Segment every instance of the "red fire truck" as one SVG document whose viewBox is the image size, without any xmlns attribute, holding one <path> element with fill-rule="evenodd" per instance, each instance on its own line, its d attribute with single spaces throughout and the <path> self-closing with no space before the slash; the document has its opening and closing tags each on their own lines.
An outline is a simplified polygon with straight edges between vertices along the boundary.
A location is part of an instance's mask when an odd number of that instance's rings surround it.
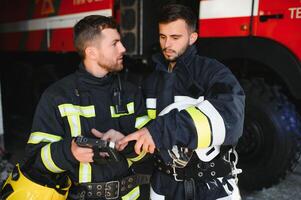
<svg viewBox="0 0 301 200">
<path fill-rule="evenodd" d="M 180 3 L 191 7 L 199 16 L 198 28 L 200 37 L 197 45 L 200 54 L 220 60 L 230 68 L 240 81 L 246 93 L 246 111 L 244 133 L 237 146 L 239 154 L 239 165 L 243 170 L 239 183 L 243 188 L 251 190 L 270 186 L 276 183 L 295 167 L 299 160 L 301 149 L 301 123 L 300 119 L 301 103 L 301 0 L 295 0 L 177 0 L 37 0 L 33 1 L 25 0 L 2 0 L 0 4 L 0 50 L 2 101 L 3 118 L 0 108 L 0 134 L 4 132 L 6 148 L 15 138 L 10 135 L 22 135 L 27 138 L 34 108 L 41 93 L 50 83 L 71 72 L 76 69 L 79 58 L 75 52 L 72 43 L 72 27 L 78 20 L 87 15 L 98 14 L 115 17 L 119 23 L 123 41 L 127 49 L 127 64 L 134 73 L 143 73 L 148 70 L 140 66 L 147 66 L 148 58 L 152 52 L 158 49 L 158 39 L 156 20 L 156 15 L 158 8 L 167 3 Z"/>
</svg>

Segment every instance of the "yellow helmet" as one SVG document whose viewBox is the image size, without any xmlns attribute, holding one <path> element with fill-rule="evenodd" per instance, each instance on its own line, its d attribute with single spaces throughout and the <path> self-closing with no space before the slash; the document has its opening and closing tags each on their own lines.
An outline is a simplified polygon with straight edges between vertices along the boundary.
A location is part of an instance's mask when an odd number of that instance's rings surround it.
<svg viewBox="0 0 301 200">
<path fill-rule="evenodd" d="M 20 169 L 19 164 L 17 164 L 15 168 L 8 178 L 3 186 L 1 193 L 0 199 L 13 200 L 46 200 L 44 199 L 51 200 L 66 200 L 68 195 L 68 191 L 71 185 L 71 181 L 68 177 L 68 182 L 66 187 L 62 188 L 58 185 L 57 184 L 56 189 L 41 185 L 34 182 L 29 179 L 22 173 Z"/>
</svg>

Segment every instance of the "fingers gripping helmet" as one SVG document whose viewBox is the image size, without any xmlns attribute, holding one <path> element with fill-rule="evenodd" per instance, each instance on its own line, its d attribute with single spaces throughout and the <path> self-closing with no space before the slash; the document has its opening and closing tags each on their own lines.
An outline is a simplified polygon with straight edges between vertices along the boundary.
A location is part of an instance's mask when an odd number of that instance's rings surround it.
<svg viewBox="0 0 301 200">
<path fill-rule="evenodd" d="M 49 187 L 38 184 L 34 182 L 29 179 L 22 173 L 20 169 L 19 164 L 17 164 L 12 172 L 6 181 L 1 191 L 0 199 L 13 200 L 19 200 L 23 199 L 32 200 L 42 200 L 46 199 L 53 200 L 66 200 L 68 195 L 68 191 L 71 185 L 71 182 L 69 178 L 65 188 L 60 188 L 60 186 L 59 185 L 54 188 Z"/>
</svg>

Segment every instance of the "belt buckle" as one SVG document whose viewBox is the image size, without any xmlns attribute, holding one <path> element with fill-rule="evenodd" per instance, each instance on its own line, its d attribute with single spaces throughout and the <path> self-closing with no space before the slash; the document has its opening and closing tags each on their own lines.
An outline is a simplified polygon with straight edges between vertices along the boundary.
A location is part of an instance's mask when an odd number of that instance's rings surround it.
<svg viewBox="0 0 301 200">
<path fill-rule="evenodd" d="M 173 175 L 175 180 L 178 182 L 185 181 L 183 179 L 179 179 L 177 178 L 178 174 L 176 172 L 176 166 L 174 165 L 171 166 L 173 170 Z"/>
<path fill-rule="evenodd" d="M 119 189 L 120 185 L 119 181 L 108 181 L 110 182 L 106 182 L 105 187 L 105 198 L 108 199 L 117 199 L 119 196 Z M 115 195 L 113 194 L 114 192 L 113 193 L 114 189 L 112 187 L 112 186 L 116 186 L 116 191 Z"/>
</svg>

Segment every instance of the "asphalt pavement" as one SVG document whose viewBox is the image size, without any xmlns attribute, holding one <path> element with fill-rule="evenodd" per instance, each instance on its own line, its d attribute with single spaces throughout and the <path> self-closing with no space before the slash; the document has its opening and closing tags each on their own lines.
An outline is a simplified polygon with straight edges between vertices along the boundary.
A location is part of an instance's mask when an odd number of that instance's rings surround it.
<svg viewBox="0 0 301 200">
<path fill-rule="evenodd" d="M 301 163 L 298 163 L 300 164 L 296 167 L 295 171 L 288 175 L 284 180 L 280 181 L 280 183 L 270 188 L 264 189 L 263 190 L 249 193 L 245 193 L 244 191 L 241 191 L 242 199 L 245 200 L 301 200 Z"/>
</svg>

